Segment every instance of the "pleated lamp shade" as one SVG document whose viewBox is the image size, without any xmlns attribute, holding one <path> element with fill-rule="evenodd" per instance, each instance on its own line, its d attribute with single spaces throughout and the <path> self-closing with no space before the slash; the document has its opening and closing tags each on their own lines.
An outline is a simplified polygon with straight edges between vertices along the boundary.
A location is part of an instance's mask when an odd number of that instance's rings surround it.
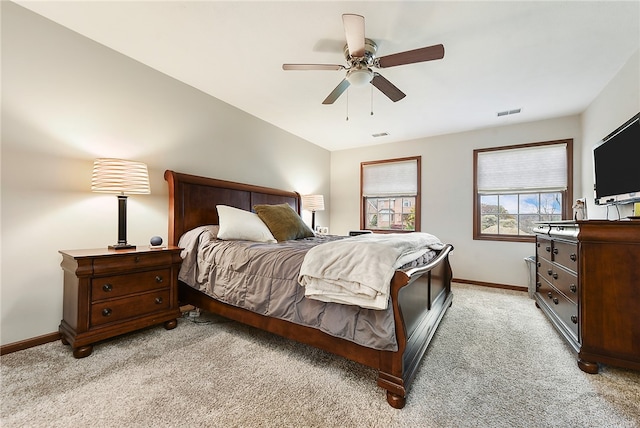
<svg viewBox="0 0 640 428">
<path fill-rule="evenodd" d="M 311 212 L 320 211 L 324 210 L 324 200 L 323 195 L 302 195 L 302 208 Z"/>
<path fill-rule="evenodd" d="M 95 192 L 122 194 L 150 194 L 150 187 L 147 165 L 145 163 L 120 159 L 104 158 L 99 158 L 94 161 L 91 190 Z"/>
</svg>

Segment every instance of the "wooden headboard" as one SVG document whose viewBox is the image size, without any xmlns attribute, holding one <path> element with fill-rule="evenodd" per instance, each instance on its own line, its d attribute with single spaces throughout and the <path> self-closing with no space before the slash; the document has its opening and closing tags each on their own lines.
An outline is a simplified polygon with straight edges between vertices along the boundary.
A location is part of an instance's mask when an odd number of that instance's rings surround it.
<svg viewBox="0 0 640 428">
<path fill-rule="evenodd" d="M 179 239 L 187 231 L 202 225 L 218 225 L 218 217 L 216 205 L 222 204 L 250 211 L 255 204 L 278 204 L 287 203 L 300 215 L 301 201 L 300 195 L 296 192 L 228 181 L 185 174 L 167 170 L 163 175 L 169 186 L 169 216 L 168 245 L 177 245 Z"/>
</svg>

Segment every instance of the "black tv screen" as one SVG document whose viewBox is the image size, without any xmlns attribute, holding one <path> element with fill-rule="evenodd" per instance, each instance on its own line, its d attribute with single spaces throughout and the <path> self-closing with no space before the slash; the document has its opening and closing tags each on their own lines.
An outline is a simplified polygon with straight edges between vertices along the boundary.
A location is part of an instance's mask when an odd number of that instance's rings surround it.
<svg viewBox="0 0 640 428">
<path fill-rule="evenodd" d="M 621 203 L 627 203 L 640 200 L 640 112 L 604 139 L 602 143 L 593 150 L 595 186 L 595 203 L 601 205 Z"/>
</svg>

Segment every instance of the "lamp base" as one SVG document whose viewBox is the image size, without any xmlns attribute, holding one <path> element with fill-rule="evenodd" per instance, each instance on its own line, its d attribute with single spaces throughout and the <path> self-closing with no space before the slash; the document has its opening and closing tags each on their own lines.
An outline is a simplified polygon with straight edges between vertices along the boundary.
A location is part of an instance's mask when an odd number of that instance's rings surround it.
<svg viewBox="0 0 640 428">
<path fill-rule="evenodd" d="M 134 245 L 128 244 L 124 243 L 126 244 L 118 244 L 110 245 L 109 244 L 108 249 L 113 250 L 121 250 L 136 249 L 136 246 Z"/>
</svg>

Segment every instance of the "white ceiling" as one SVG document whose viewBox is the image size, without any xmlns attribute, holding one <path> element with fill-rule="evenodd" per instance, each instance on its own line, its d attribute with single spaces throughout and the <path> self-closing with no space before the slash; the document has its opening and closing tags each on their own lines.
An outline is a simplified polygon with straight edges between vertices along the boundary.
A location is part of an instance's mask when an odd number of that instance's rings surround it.
<svg viewBox="0 0 640 428">
<path fill-rule="evenodd" d="M 488 2 L 374 1 L 297 1 L 293 2 L 271 1 L 82 1 L 15 1 L 21 5 L 75 31 L 317 145 L 334 150 L 413 139 L 431 136 L 581 113 L 640 46 L 640 2 L 581 1 L 529 2 L 501 1 Z M 365 35 L 377 43 L 379 56 L 441 43 L 445 46 L 445 59 L 378 70 L 408 96 L 395 104 L 371 86 L 350 89 L 332 105 L 320 104 L 344 76 L 344 71 L 282 71 L 282 63 L 325 63 L 346 65 L 342 52 L 345 40 L 341 14 L 354 13 L 365 16 Z M 520 108 L 522 113 L 498 118 L 496 112 Z M 374 138 L 371 134 L 387 132 L 387 137 Z"/>
</svg>

